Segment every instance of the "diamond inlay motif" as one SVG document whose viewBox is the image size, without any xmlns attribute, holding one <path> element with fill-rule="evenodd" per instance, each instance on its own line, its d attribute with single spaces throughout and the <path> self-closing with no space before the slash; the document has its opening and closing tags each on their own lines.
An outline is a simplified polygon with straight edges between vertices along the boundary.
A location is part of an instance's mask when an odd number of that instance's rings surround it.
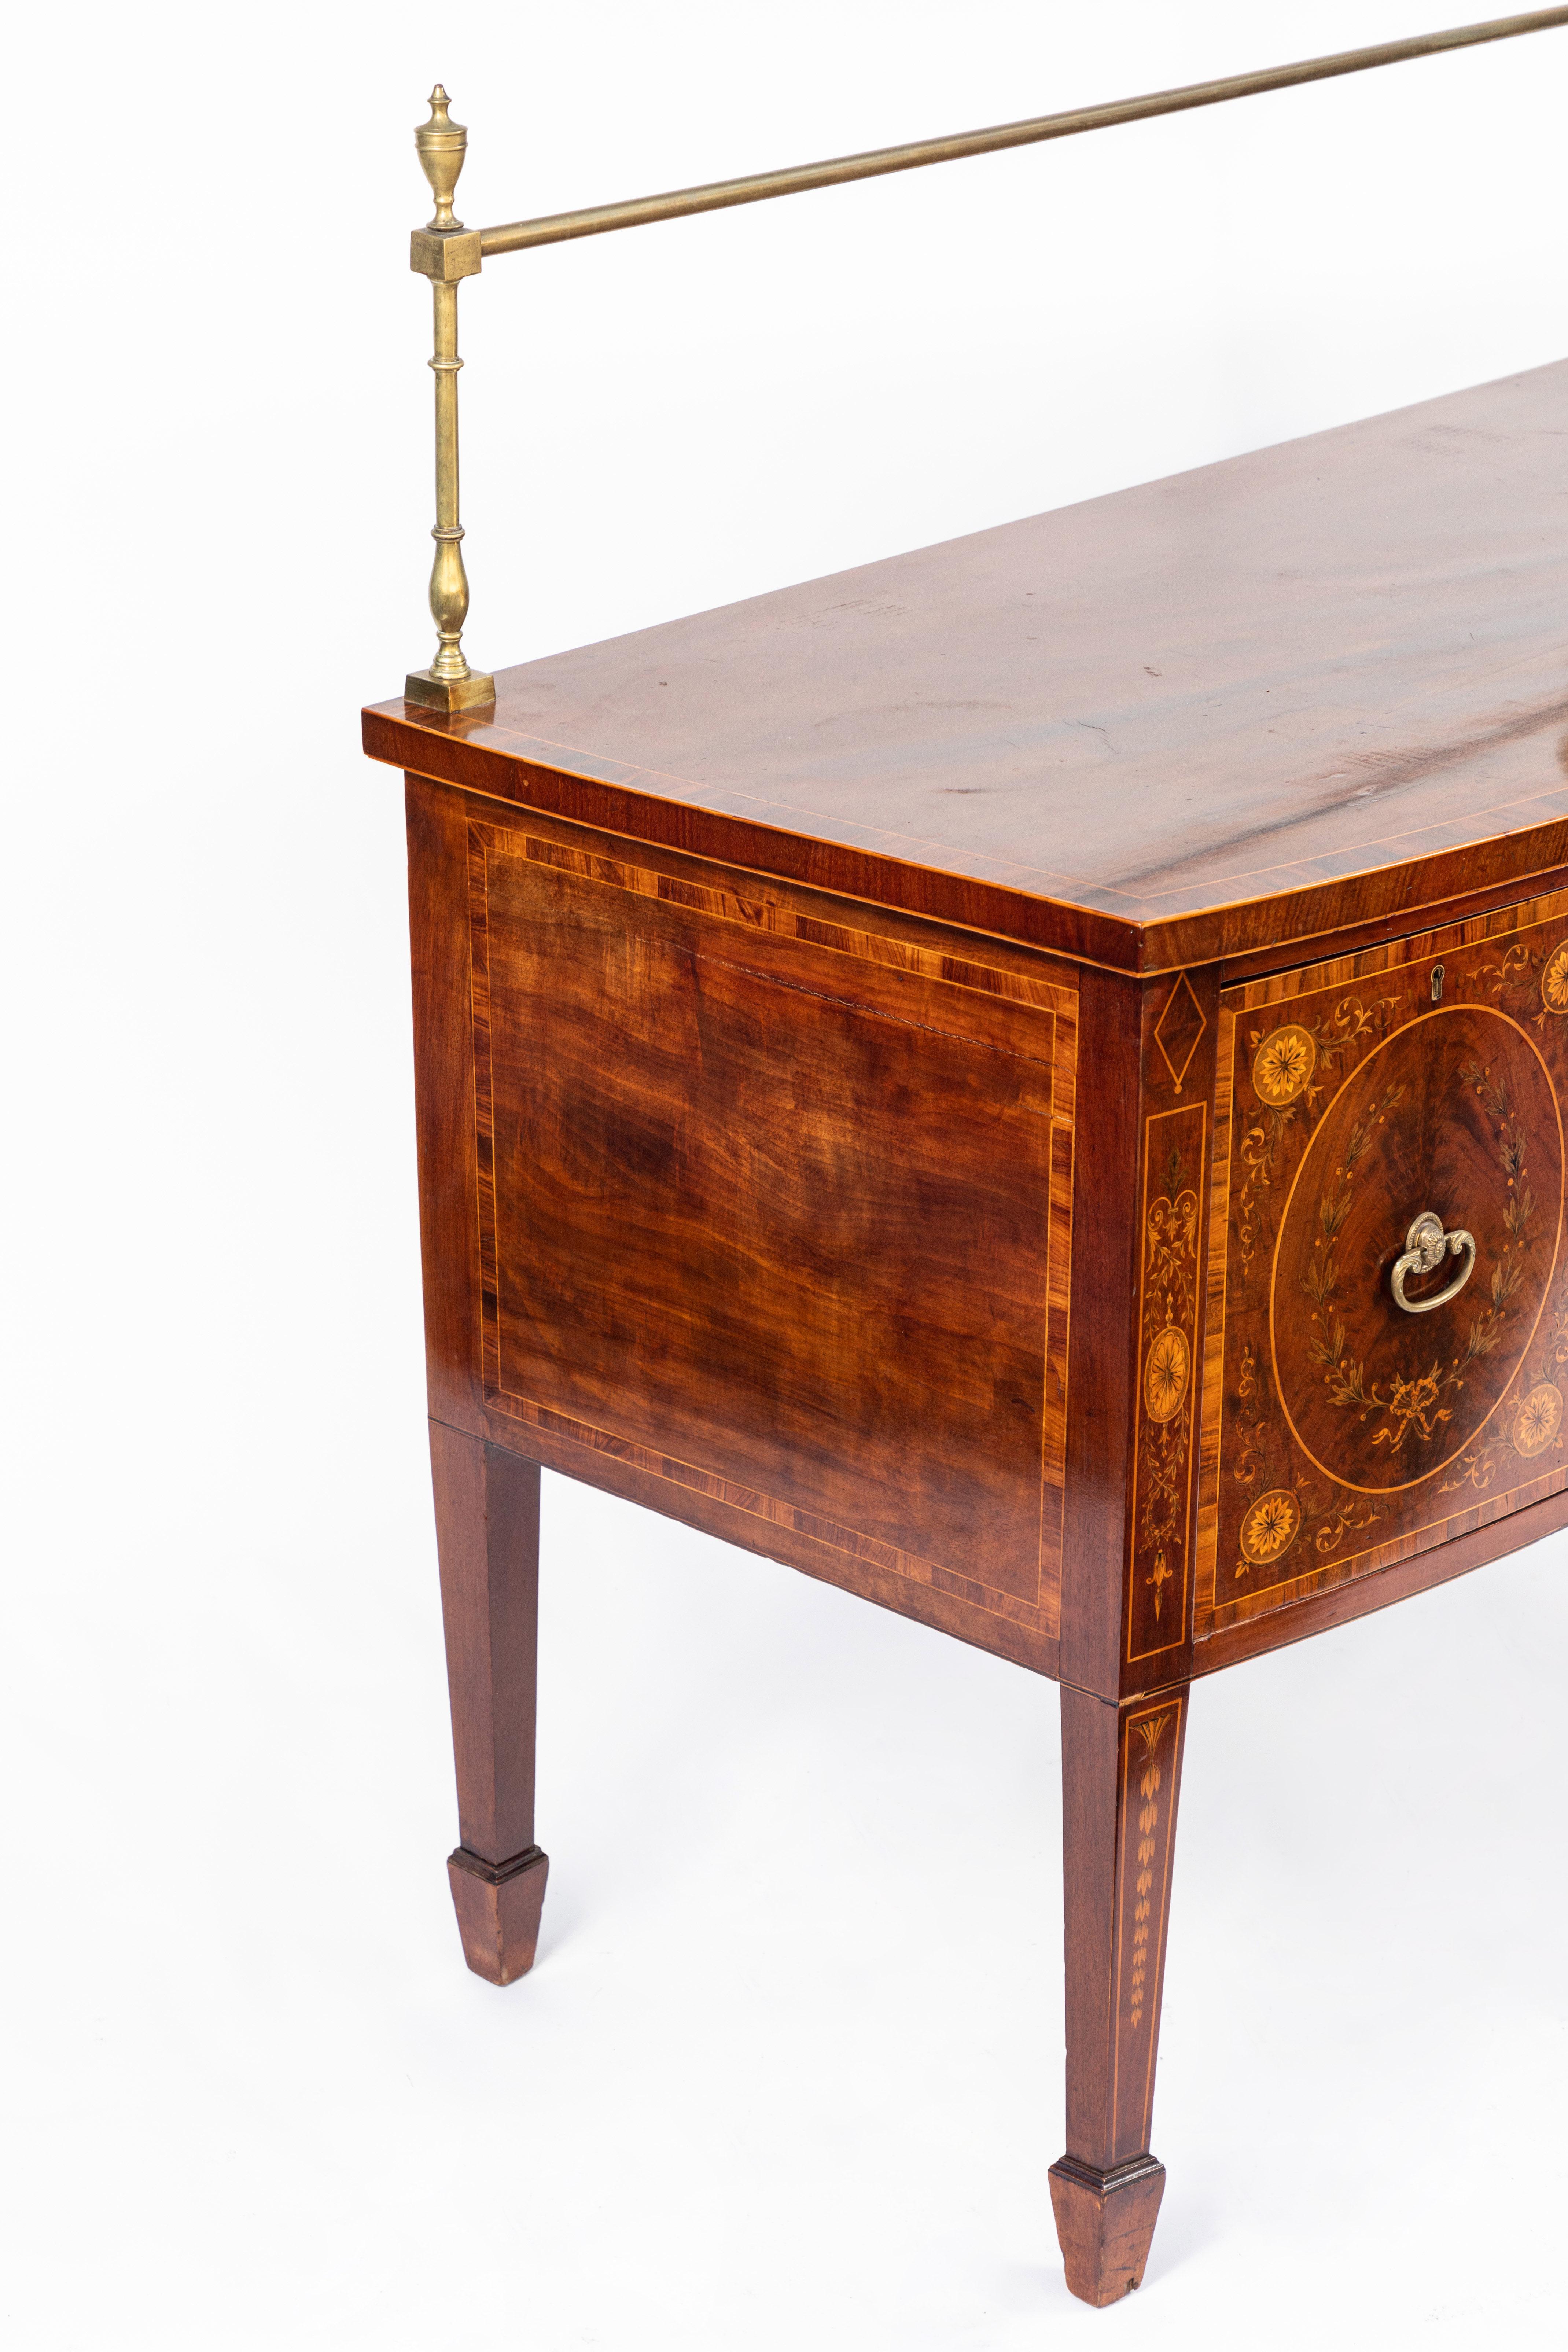
<svg viewBox="0 0 1568 2352">
<path fill-rule="evenodd" d="M 1185 973 L 1182 972 L 1177 980 L 1153 1029 L 1154 1040 L 1170 1072 L 1177 1095 L 1181 1094 L 1184 1078 L 1207 1023 Z"/>
</svg>

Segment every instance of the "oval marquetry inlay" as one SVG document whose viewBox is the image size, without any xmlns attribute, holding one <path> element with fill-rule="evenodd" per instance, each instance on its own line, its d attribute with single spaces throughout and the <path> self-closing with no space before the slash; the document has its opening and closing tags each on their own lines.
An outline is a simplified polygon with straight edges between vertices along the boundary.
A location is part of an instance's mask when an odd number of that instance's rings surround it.
<svg viewBox="0 0 1568 2352">
<path fill-rule="evenodd" d="M 1556 1437 L 1563 1423 L 1563 1402 L 1561 1391 L 1553 1382 L 1542 1382 L 1529 1391 L 1515 1409 L 1511 1434 L 1513 1447 L 1521 1457 L 1528 1458 L 1547 1449 Z"/>
<path fill-rule="evenodd" d="M 1273 1108 L 1279 1108 L 1299 1097 L 1313 1075 L 1317 1055 L 1317 1044 L 1309 1031 L 1292 1023 L 1276 1028 L 1264 1038 L 1256 1054 L 1253 1069 L 1254 1084 L 1261 1099 Z"/>
<path fill-rule="evenodd" d="M 1191 1366 L 1187 1343 L 1180 1329 L 1173 1327 L 1161 1332 L 1149 1350 L 1144 1375 L 1144 1403 L 1151 1419 L 1159 1425 L 1168 1422 L 1175 1415 L 1186 1393 Z"/>
<path fill-rule="evenodd" d="M 1262 1496 L 1244 1515 L 1239 1538 L 1241 1552 L 1250 1564 L 1270 1566 L 1289 1548 L 1301 1526 L 1301 1511 L 1297 1496 L 1289 1489 L 1275 1489 Z"/>
<path fill-rule="evenodd" d="M 1568 942 L 1564 942 L 1552 954 L 1545 964 L 1542 977 L 1542 1001 L 1547 1012 L 1561 1016 L 1568 1014 Z"/>
<path fill-rule="evenodd" d="M 1563 1197 L 1563 1140 L 1555 1097 L 1542 1060 L 1524 1031 L 1507 1016 L 1476 1005 L 1456 1005 L 1411 1021 L 1364 1059 L 1326 1108 L 1301 1159 L 1280 1223 L 1270 1291 L 1270 1337 L 1277 1389 L 1294 1433 L 1316 1465 L 1341 1485 L 1373 1494 L 1408 1486 L 1429 1477 L 1470 1444 L 1504 1396 L 1538 1325 L 1556 1252 Z M 1414 1216 L 1427 1208 L 1476 1238 L 1475 1274 L 1456 1297 L 1425 1316 L 1404 1314 L 1391 1297 L 1390 1276 Z M 1524 1454 L 1555 1438 L 1563 1401 L 1538 1391 L 1513 1411 L 1512 1442 Z M 1411 1300 L 1443 1290 L 1451 1274 L 1444 1268 L 1406 1284 Z"/>
</svg>

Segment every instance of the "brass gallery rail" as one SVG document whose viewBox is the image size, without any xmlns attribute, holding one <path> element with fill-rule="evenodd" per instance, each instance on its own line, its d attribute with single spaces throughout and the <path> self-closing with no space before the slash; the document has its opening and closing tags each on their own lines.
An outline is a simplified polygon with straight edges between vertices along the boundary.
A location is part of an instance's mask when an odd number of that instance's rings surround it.
<svg viewBox="0 0 1568 2352">
<path fill-rule="evenodd" d="M 453 214 L 452 199 L 466 152 L 467 130 L 449 120 L 447 95 L 438 83 L 432 94 L 430 121 L 415 132 L 420 161 L 437 198 L 436 215 L 411 240 L 411 267 L 432 280 L 435 311 L 437 542 L 429 600 L 439 637 L 430 669 L 409 675 L 405 690 L 409 701 L 451 711 L 491 702 L 494 679 L 469 670 L 459 642 L 469 603 L 458 521 L 457 286 L 489 257 L 1027 145 L 1567 26 L 1568 7 L 1562 5 L 1086 108 L 735 179 L 467 232 Z"/>
</svg>

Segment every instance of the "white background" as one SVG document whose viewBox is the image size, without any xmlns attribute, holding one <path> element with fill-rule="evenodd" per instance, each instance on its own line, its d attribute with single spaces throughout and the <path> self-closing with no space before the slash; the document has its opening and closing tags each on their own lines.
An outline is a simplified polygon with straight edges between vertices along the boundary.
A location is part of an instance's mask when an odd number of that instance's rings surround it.
<svg viewBox="0 0 1568 2352">
<path fill-rule="evenodd" d="M 442 1866 L 455 1832 L 421 1387 L 399 780 L 359 757 L 357 709 L 429 656 L 429 304 L 405 243 L 429 206 L 410 138 L 437 74 L 472 134 L 458 211 L 483 223 L 1093 100 L 1426 28 L 1443 0 L 1121 0 L 1095 8 L 989 0 L 425 7 L 279 0 L 258 8 L 60 6 L 37 12 L 7 75 L 13 537 L 5 856 L 12 1532 L 5 1571 L 3 2323 L 18 2350 L 525 2345 L 545 2352 L 942 2352 L 1109 2339 L 1223 2348 L 1563 2342 L 1564 1542 L 1198 1688 L 1192 1710 L 1154 2141 L 1170 2179 L 1144 2292 L 1099 2315 L 1061 2286 L 1045 2177 L 1063 2141 L 1056 1696 L 1029 1675 L 562 1480 L 547 1481 L 540 1834 L 554 1858 L 537 1971 L 500 1994 L 463 1969 Z M 1095 138 L 495 263 L 463 293 L 465 503 L 477 660 L 522 659 L 1561 357 L 1568 347 L 1562 169 L 1568 36 L 1560 34 Z"/>
</svg>

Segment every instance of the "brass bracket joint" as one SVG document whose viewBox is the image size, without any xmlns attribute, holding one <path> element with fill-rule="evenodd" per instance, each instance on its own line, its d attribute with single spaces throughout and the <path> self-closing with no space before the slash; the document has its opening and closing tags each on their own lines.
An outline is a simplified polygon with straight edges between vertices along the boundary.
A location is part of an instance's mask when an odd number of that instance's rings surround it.
<svg viewBox="0 0 1568 2352">
<path fill-rule="evenodd" d="M 480 236 L 479 231 L 437 231 L 422 227 L 412 232 L 410 241 L 410 269 L 438 283 L 451 283 L 479 273 L 481 266 Z"/>
</svg>

